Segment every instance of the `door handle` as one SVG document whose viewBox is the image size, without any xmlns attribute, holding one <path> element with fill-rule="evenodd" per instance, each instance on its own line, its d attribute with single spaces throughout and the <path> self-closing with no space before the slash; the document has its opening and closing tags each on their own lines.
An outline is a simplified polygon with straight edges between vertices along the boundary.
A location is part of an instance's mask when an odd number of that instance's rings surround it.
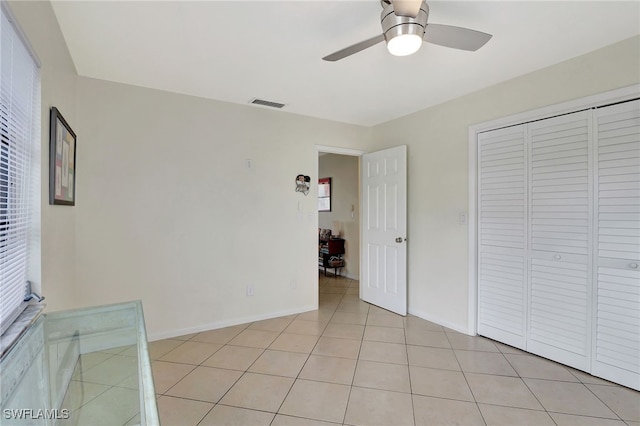
<svg viewBox="0 0 640 426">
<path fill-rule="evenodd" d="M 403 243 L 401 242 L 406 241 L 406 238 L 403 239 L 402 237 L 397 237 L 395 240 L 396 243 Z"/>
<path fill-rule="evenodd" d="M 629 267 L 633 269 L 637 269 L 638 268 L 638 264 L 636 263 L 631 263 L 630 262 Z"/>
</svg>

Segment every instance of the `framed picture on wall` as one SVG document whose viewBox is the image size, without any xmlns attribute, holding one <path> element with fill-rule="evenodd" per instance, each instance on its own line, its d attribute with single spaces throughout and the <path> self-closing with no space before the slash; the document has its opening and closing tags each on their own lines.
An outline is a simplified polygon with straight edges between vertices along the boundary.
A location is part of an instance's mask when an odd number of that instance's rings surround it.
<svg viewBox="0 0 640 426">
<path fill-rule="evenodd" d="M 74 206 L 75 202 L 76 155 L 76 135 L 56 107 L 52 107 L 50 115 L 50 169 L 49 204 L 67 205 Z"/>
<path fill-rule="evenodd" d="M 331 177 L 319 179 L 318 184 L 318 212 L 331 212 Z"/>
</svg>

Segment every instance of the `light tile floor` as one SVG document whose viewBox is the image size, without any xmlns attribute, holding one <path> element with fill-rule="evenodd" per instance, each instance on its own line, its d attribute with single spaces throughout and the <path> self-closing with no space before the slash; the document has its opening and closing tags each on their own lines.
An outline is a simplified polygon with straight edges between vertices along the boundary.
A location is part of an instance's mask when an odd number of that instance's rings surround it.
<svg viewBox="0 0 640 426">
<path fill-rule="evenodd" d="M 163 426 L 220 425 L 394 425 L 621 425 L 640 426 L 640 393 L 484 338 L 468 336 L 412 316 L 404 318 L 358 300 L 358 281 L 320 276 L 320 310 L 153 342 L 150 346 L 160 416 Z"/>
</svg>

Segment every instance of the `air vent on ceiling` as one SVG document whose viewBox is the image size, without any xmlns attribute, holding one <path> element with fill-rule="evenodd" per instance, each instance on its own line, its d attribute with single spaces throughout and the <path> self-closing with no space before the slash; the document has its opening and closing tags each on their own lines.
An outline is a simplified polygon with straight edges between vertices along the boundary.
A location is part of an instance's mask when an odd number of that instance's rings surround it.
<svg viewBox="0 0 640 426">
<path fill-rule="evenodd" d="M 259 99 L 255 98 L 257 99 L 254 99 L 249 103 L 264 106 L 281 109 L 286 105 L 284 104 L 270 101 Z"/>
</svg>

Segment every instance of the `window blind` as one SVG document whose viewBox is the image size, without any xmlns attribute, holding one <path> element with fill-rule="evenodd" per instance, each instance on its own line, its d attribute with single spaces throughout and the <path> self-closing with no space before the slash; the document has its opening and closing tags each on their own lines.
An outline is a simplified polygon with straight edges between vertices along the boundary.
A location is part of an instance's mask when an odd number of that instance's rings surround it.
<svg viewBox="0 0 640 426">
<path fill-rule="evenodd" d="M 4 332 L 19 315 L 26 306 L 24 300 L 29 262 L 29 235 L 31 227 L 32 181 L 31 170 L 32 145 L 39 143 L 39 116 L 40 112 L 39 73 L 38 65 L 32 56 L 18 29 L 13 24 L 9 11 L 2 1 L 0 60 L 0 335 Z"/>
</svg>

